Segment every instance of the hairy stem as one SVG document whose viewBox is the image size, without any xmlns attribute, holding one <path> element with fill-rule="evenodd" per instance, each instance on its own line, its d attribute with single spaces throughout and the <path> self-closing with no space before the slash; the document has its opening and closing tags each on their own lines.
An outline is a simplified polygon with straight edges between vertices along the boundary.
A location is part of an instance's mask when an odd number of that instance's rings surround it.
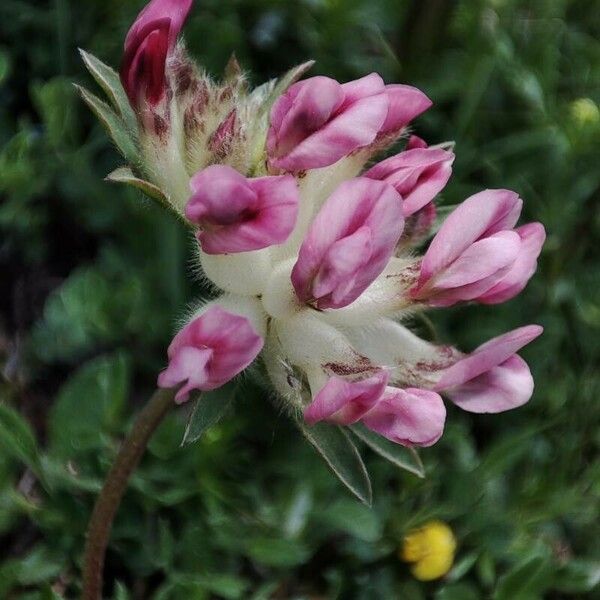
<svg viewBox="0 0 600 600">
<path fill-rule="evenodd" d="M 158 390 L 139 414 L 130 433 L 123 443 L 96 502 L 88 527 L 84 559 L 82 600 L 101 600 L 103 577 L 103 569 L 105 556 L 113 521 L 128 483 L 129 478 L 139 462 L 153 433 L 174 404 L 173 399 L 176 390 Z"/>
</svg>

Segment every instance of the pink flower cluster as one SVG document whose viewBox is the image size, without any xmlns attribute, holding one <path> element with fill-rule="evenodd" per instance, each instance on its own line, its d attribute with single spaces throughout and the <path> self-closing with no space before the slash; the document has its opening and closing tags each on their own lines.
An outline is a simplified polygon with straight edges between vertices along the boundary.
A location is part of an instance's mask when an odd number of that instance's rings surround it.
<svg viewBox="0 0 600 600">
<path fill-rule="evenodd" d="M 539 325 L 526 326 L 492 339 L 467 355 L 450 346 L 437 346 L 418 338 L 400 323 L 404 315 L 429 307 L 445 307 L 461 302 L 493 304 L 510 300 L 523 289 L 534 272 L 546 234 L 540 222 L 516 227 L 523 203 L 516 192 L 487 189 L 466 199 L 444 221 L 420 259 L 413 248 L 429 235 L 436 217 L 435 199 L 450 179 L 454 155 L 447 147 L 430 147 L 417 137 L 410 137 L 402 151 L 371 166 L 374 157 L 404 139 L 407 125 L 432 105 L 424 93 L 407 85 L 388 85 L 375 73 L 344 84 L 320 75 L 291 84 L 265 111 L 246 109 L 261 96 L 240 97 L 224 121 L 204 136 L 207 158 L 189 173 L 190 196 L 183 214 L 196 227 L 200 263 L 206 275 L 224 295 L 198 310 L 169 346 L 169 364 L 158 380 L 161 387 L 178 387 L 176 401 L 184 402 L 192 389 L 212 390 L 239 374 L 260 355 L 275 390 L 311 424 L 323 421 L 344 425 L 358 423 L 399 444 L 429 446 L 443 433 L 446 412 L 440 392 L 466 411 L 493 414 L 522 405 L 530 399 L 534 384 L 528 367 L 516 352 L 543 332 Z M 127 35 L 121 78 L 137 114 L 177 100 L 167 91 L 178 84 L 167 66 L 192 0 L 152 0 Z M 197 95 L 189 105 L 207 104 L 206 87 L 196 84 Z M 221 141 L 220 165 L 211 151 L 216 135 Z M 233 114 L 239 126 L 223 128 Z M 199 148 L 186 138 L 179 146 Z M 226 94 L 211 93 L 215 103 Z M 264 112 L 265 122 L 251 120 Z"/>
</svg>

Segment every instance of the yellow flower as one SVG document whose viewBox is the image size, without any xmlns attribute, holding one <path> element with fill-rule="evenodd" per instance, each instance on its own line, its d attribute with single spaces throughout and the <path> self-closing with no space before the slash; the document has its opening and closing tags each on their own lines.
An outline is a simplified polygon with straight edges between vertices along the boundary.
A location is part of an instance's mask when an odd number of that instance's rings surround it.
<svg viewBox="0 0 600 600">
<path fill-rule="evenodd" d="M 440 521 L 433 520 L 426 523 L 419 528 L 412 530 L 405 536 L 400 554 L 402 560 L 412 563 L 411 571 L 414 577 L 421 581 L 430 581 L 441 577 L 449 571 L 453 563 L 456 546 L 456 541 L 452 531 L 448 525 Z"/>
</svg>

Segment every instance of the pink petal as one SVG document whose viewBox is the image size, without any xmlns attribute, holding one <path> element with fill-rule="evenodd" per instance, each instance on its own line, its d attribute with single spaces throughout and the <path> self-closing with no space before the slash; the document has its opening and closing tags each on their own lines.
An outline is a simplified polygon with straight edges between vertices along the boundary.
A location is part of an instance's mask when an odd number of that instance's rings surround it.
<svg viewBox="0 0 600 600">
<path fill-rule="evenodd" d="M 284 158 L 299 144 L 321 127 L 325 125 L 345 99 L 341 84 L 329 77 L 317 76 L 294 84 L 274 103 L 271 112 L 267 143 L 268 154 L 272 161 L 276 159 Z"/>
<path fill-rule="evenodd" d="M 398 132 L 406 126 L 412 120 L 424 112 L 432 105 L 432 101 L 421 91 L 414 87 L 408 85 L 396 84 L 392 84 L 385 87 L 388 98 L 389 104 L 387 115 L 380 131 L 380 135 L 386 135 Z"/>
<path fill-rule="evenodd" d="M 406 149 L 407 150 L 418 148 L 427 148 L 428 144 L 421 138 L 415 135 L 411 135 L 408 140 L 407 144 Z"/>
<path fill-rule="evenodd" d="M 475 242 L 471 245 L 445 269 L 431 281 L 432 288 L 439 290 L 450 288 L 455 288 L 479 281 L 492 275 L 515 262 L 519 253 L 521 243 L 519 235 L 512 231 L 503 231 Z"/>
<path fill-rule="evenodd" d="M 445 150 L 432 148 L 419 148 L 405 151 L 376 164 L 363 175 L 373 179 L 384 180 L 393 185 L 402 197 L 403 201 L 403 213 L 406 218 L 413 214 L 430 202 L 443 189 L 451 175 L 452 170 L 451 166 L 454 160 L 454 154 Z"/>
<path fill-rule="evenodd" d="M 313 221 L 299 251 L 299 257 L 293 269 L 291 277 L 297 295 L 302 302 L 314 302 L 318 308 L 339 308 L 353 302 L 373 281 L 384 269 L 402 233 L 403 223 L 401 200 L 396 191 L 386 183 L 364 178 L 355 178 L 341 184 L 328 199 Z M 327 289 L 328 293 L 321 295 Z"/>
<path fill-rule="evenodd" d="M 190 184 L 193 193 L 185 209 L 186 218 L 201 227 L 198 237 L 204 252 L 212 254 L 234 253 L 255 250 L 284 242 L 293 230 L 297 216 L 299 195 L 295 179 L 290 175 L 277 176 L 248 179 L 232 168 L 224 165 L 212 165 L 202 170 L 192 177 Z"/>
<path fill-rule="evenodd" d="M 168 41 L 170 49 L 174 48 L 178 34 L 181 30 L 191 8 L 193 0 L 152 0 L 142 10 L 129 30 L 125 39 L 124 45 L 126 50 L 132 45 L 137 45 L 140 37 L 140 33 L 148 24 L 161 19 L 168 18 L 170 22 Z"/>
<path fill-rule="evenodd" d="M 546 237 L 544 228 L 541 223 L 529 223 L 514 230 L 521 238 L 521 248 L 517 259 L 508 273 L 496 284 L 484 294 L 478 298 L 479 302 L 486 304 L 496 304 L 509 300 L 521 292 L 536 270 L 537 266 L 537 259 L 540 253 Z"/>
<path fill-rule="evenodd" d="M 528 325 L 514 330 L 492 339 L 480 346 L 470 354 L 444 371 L 436 387 L 436 391 L 443 391 L 461 385 L 474 379 L 484 373 L 503 363 L 510 358 L 519 350 L 536 338 L 544 331 L 540 325 Z"/>
<path fill-rule="evenodd" d="M 446 412 L 442 399 L 437 393 L 417 388 L 411 388 L 403 389 L 388 387 L 380 400 L 362 419 L 365 426 L 392 441 L 405 446 L 429 446 L 433 444 L 441 437 L 444 427 Z"/>
<path fill-rule="evenodd" d="M 165 91 L 165 66 L 168 53 L 174 48 L 177 38 L 191 7 L 192 0 L 153 0 L 141 11 L 127 34 L 124 45 L 124 54 L 120 71 L 121 80 L 132 106 L 137 107 L 143 94 L 151 104 L 156 105 L 162 98 Z"/>
<path fill-rule="evenodd" d="M 159 375 L 158 382 L 159 387 L 173 387 L 179 384 L 183 384 L 176 397 L 177 402 L 187 401 L 190 390 L 195 389 L 206 391 L 218 388 L 244 370 L 256 357 L 262 348 L 263 341 L 246 318 L 226 311 L 217 306 L 212 306 L 204 313 L 189 323 L 175 336 L 168 349 L 169 364 L 166 370 Z"/>
<path fill-rule="evenodd" d="M 316 395 L 310 405 L 305 409 L 304 416 L 305 420 L 311 425 L 323 420 L 344 425 L 348 425 L 357 421 L 374 406 L 384 391 L 390 374 L 382 370 L 375 375 L 364 380 L 351 382 L 336 376 L 332 376 Z"/>
<path fill-rule="evenodd" d="M 137 44 L 133 44 L 127 47 L 123 56 L 120 72 L 121 81 L 131 104 L 134 108 L 138 106 L 142 97 L 148 100 L 152 105 L 156 105 L 164 95 L 166 86 L 165 69 L 165 64 L 168 52 L 168 39 L 170 24 L 170 19 L 161 19 L 148 23 L 140 29 Z"/>
<path fill-rule="evenodd" d="M 294 84 L 275 103 L 272 109 L 267 141 L 267 150 L 270 166 L 294 172 L 327 166 L 336 162 L 356 149 L 369 144 L 374 140 L 385 118 L 388 102 L 381 77 L 373 74 L 356 81 L 341 85 L 334 80 L 324 77 L 314 77 Z"/>
<path fill-rule="evenodd" d="M 532 396 L 534 384 L 528 365 L 519 355 L 513 355 L 501 364 L 459 386 L 447 391 L 448 397 L 457 405 L 464 410 L 476 413 L 497 413 L 516 408 L 526 403 Z"/>
<path fill-rule="evenodd" d="M 186 402 L 189 392 L 193 389 L 201 389 L 208 383 L 207 365 L 213 355 L 213 351 L 209 348 L 199 348 L 187 346 L 181 348 L 178 352 L 174 354 L 167 368 L 159 374 L 158 381 L 158 386 L 164 388 L 170 388 L 185 382 L 185 384 L 178 391 L 175 397 L 175 401 L 179 403 Z"/>
<path fill-rule="evenodd" d="M 518 219 L 521 209 L 522 201 L 516 193 L 506 190 L 486 190 L 468 198 L 449 215 L 432 241 L 422 261 L 418 289 L 436 274 L 440 272 L 454 261 L 473 243 L 482 238 L 506 229 L 511 229 Z"/>
</svg>

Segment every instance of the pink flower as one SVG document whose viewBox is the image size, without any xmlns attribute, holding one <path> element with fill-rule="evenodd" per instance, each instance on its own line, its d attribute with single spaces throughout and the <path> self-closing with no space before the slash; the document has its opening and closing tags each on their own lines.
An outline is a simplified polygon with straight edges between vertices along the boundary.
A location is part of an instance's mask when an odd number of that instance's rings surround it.
<svg viewBox="0 0 600 600">
<path fill-rule="evenodd" d="M 184 403 L 188 398 L 189 392 L 194 389 L 205 391 L 216 389 L 224 384 L 247 367 L 256 357 L 263 347 L 263 339 L 259 336 L 246 318 L 226 311 L 217 306 L 212 306 L 206 312 L 189 323 L 175 336 L 168 349 L 169 365 L 158 377 L 158 387 L 168 388 L 183 384 L 175 396 L 176 403 Z"/>
<path fill-rule="evenodd" d="M 541 334 L 544 329 L 538 325 L 531 325 L 519 328 L 486 342 L 470 354 L 443 371 L 434 390 L 445 392 L 453 402 L 463 409 L 474 413 L 497 413 L 524 405 L 530 398 L 533 391 L 533 380 L 526 362 L 515 353 Z"/>
<path fill-rule="evenodd" d="M 524 225 L 515 229 L 521 239 L 521 245 L 519 254 L 508 273 L 501 278 L 499 282 L 479 297 L 478 301 L 485 304 L 496 304 L 509 300 L 522 291 L 529 280 L 535 272 L 537 267 L 537 259 L 540 253 L 546 237 L 545 230 L 542 224 L 537 222 Z"/>
<path fill-rule="evenodd" d="M 422 261 L 418 281 L 410 291 L 412 299 L 424 301 L 433 306 L 449 306 L 459 301 L 478 300 L 509 276 L 506 289 L 502 286 L 497 297 L 507 299 L 523 288 L 533 272 L 531 262 L 535 262 L 537 244 L 529 241 L 528 228 L 523 236 L 513 228 L 520 214 L 522 201 L 516 193 L 506 190 L 486 190 L 470 197 L 450 214 L 431 243 Z M 542 225 L 534 224 L 535 231 Z M 539 241 L 541 236 L 535 235 L 535 239 Z"/>
<path fill-rule="evenodd" d="M 163 98 L 166 89 L 165 68 L 167 55 L 173 50 L 179 33 L 192 5 L 192 0 L 152 0 L 140 13 L 126 36 L 124 47 L 125 50 L 120 71 L 121 81 L 133 107 L 138 107 L 142 98 L 154 106 Z"/>
<path fill-rule="evenodd" d="M 267 151 L 270 165 L 275 168 L 294 172 L 331 165 L 357 149 L 371 144 L 378 137 L 398 132 L 412 119 L 431 105 L 429 99 L 416 88 L 402 85 L 385 85 L 381 77 L 373 73 L 360 79 L 343 84 L 326 77 L 318 76 L 293 84 L 273 105 L 267 140 Z"/>
<path fill-rule="evenodd" d="M 348 425 L 356 422 L 374 406 L 384 392 L 389 376 L 386 371 L 382 370 L 373 376 L 359 381 L 348 381 L 336 376 L 330 377 L 327 382 L 318 392 L 309 406 L 305 409 L 304 416 L 305 420 L 311 425 L 323 420 L 343 425 Z"/>
<path fill-rule="evenodd" d="M 254 178 L 246 178 L 234 169 L 224 165 L 213 165 L 202 170 L 192 177 L 190 184 L 193 193 L 185 208 L 185 214 L 188 219 L 202 228 L 197 235 L 204 252 L 211 254 L 236 253 L 259 249 L 284 242 L 294 228 L 298 209 L 298 191 L 294 177 L 289 175 Z"/>
<path fill-rule="evenodd" d="M 404 129 L 408 123 L 428 109 L 432 104 L 431 100 L 420 90 L 412 86 L 400 84 L 390 84 L 385 87 L 389 102 L 387 116 L 379 132 L 379 137 L 396 135 Z"/>
<path fill-rule="evenodd" d="M 424 389 L 412 388 L 403 389 L 391 387 L 387 387 L 383 395 L 375 405 L 362 419 L 365 426 L 392 441 L 405 446 L 432 446 L 441 436 L 444 429 L 446 410 L 439 394 Z"/>
<path fill-rule="evenodd" d="M 354 301 L 374 280 L 383 270 L 392 255 L 403 229 L 401 198 L 391 186 L 385 183 L 361 177 L 344 182 L 330 196 L 314 219 L 300 249 L 297 261 L 292 271 L 291 279 L 298 298 L 303 302 L 313 302 L 318 309 L 343 307 Z"/>
<path fill-rule="evenodd" d="M 403 213 L 405 218 L 411 216 L 431 202 L 436 195 L 442 190 L 451 176 L 454 153 L 438 148 L 416 148 L 402 152 L 375 165 L 364 174 L 365 177 L 388 182 L 396 189 L 403 199 Z"/>
</svg>

